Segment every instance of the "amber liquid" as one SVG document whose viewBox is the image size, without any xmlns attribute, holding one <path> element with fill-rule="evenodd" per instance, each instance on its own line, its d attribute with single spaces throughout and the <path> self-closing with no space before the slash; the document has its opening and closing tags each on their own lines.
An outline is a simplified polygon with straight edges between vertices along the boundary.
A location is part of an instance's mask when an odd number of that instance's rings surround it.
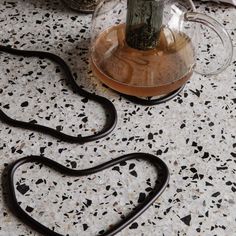
<svg viewBox="0 0 236 236">
<path fill-rule="evenodd" d="M 163 29 L 160 35 L 158 46 L 154 49 L 145 51 L 134 49 L 128 46 L 125 41 L 125 24 L 111 27 L 99 35 L 94 44 L 91 51 L 91 65 L 94 75 L 98 78 L 105 84 L 111 88 L 122 93 L 137 96 L 154 96 L 167 94 L 181 87 L 191 76 L 195 62 L 194 57 L 194 50 L 190 38 L 183 34 L 173 32 L 167 29 Z"/>
</svg>

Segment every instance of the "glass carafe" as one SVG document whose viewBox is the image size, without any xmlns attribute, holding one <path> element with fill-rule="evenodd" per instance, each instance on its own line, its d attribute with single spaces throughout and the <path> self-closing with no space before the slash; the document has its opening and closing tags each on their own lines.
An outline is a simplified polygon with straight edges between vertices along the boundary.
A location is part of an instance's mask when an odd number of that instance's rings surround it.
<svg viewBox="0 0 236 236">
<path fill-rule="evenodd" d="M 224 70 L 229 64 L 232 58 L 233 49 L 231 40 L 228 34 L 221 24 L 212 18 L 204 14 L 196 12 L 195 7 L 191 0 L 104 0 L 99 2 L 93 16 L 92 26 L 91 47 L 90 60 L 93 74 L 109 87 L 119 92 L 130 95 L 139 96 L 154 96 L 167 94 L 183 86 L 190 78 L 194 71 L 207 75 L 216 74 Z M 214 32 L 220 38 L 223 50 L 219 59 L 219 63 L 213 67 L 208 66 L 202 67 L 198 66 L 196 52 L 196 48 L 199 43 L 198 36 L 201 24 L 204 25 Z"/>
</svg>

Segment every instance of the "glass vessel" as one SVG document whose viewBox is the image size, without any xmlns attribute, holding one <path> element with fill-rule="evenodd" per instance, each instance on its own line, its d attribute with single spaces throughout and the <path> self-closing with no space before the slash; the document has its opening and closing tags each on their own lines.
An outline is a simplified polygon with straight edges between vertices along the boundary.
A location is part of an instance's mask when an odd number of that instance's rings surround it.
<svg viewBox="0 0 236 236">
<path fill-rule="evenodd" d="M 92 26 L 90 62 L 93 74 L 105 84 L 109 87 L 119 92 L 130 95 L 139 96 L 154 96 L 167 94 L 183 86 L 190 78 L 194 70 L 200 73 L 209 75 L 216 74 L 224 70 L 229 64 L 232 58 L 233 49 L 231 40 L 228 34 L 219 22 L 204 14 L 197 13 L 194 5 L 191 0 L 103 0 L 98 3 L 93 16 Z M 216 33 L 219 38 L 224 49 L 221 53 L 218 63 L 213 66 L 198 67 L 196 52 L 196 47 L 202 42 L 198 42 L 198 36 L 200 28 L 196 22 L 200 23 Z"/>
</svg>

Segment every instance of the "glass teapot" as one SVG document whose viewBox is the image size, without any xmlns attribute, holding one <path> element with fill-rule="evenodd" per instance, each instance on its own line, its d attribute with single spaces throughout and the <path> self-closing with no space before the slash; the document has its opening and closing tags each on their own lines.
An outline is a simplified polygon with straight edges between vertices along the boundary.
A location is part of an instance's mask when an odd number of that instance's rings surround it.
<svg viewBox="0 0 236 236">
<path fill-rule="evenodd" d="M 155 96 L 168 94 L 182 87 L 190 78 L 194 71 L 206 75 L 216 74 L 224 70 L 229 64 L 232 58 L 233 47 L 230 37 L 224 28 L 215 20 L 207 15 L 196 12 L 196 8 L 191 0 L 103 0 L 98 3 L 93 16 L 92 25 L 91 47 L 90 60 L 93 74 L 109 87 L 119 92 L 130 95 L 137 96 Z M 220 39 L 223 49 L 217 63 L 213 67 L 206 64 L 202 67 L 198 65 L 198 59 L 196 55 L 196 49 L 201 44 L 198 40 L 200 25 L 204 25 L 214 32 Z M 212 59 L 217 55 L 211 54 Z M 212 50 L 208 50 L 209 55 Z"/>
</svg>

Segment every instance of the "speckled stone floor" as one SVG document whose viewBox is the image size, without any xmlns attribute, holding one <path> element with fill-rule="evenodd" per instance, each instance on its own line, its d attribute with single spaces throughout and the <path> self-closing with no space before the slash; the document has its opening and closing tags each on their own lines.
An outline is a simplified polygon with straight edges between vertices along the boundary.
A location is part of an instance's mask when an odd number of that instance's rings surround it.
<svg viewBox="0 0 236 236">
<path fill-rule="evenodd" d="M 112 91 L 102 86 L 88 71 L 88 50 L 91 16 L 79 14 L 68 9 L 58 0 L 16 0 L 6 1 L 0 0 L 1 44 L 10 45 L 24 49 L 48 50 L 61 56 L 70 66 L 79 84 L 108 98 L 114 103 L 118 111 L 118 123 L 114 132 L 105 138 L 84 145 L 68 144 L 42 134 L 10 127 L 0 123 L 0 168 L 1 174 L 7 164 L 29 154 L 44 155 L 72 168 L 83 168 L 105 162 L 122 154 L 141 151 L 159 155 L 167 164 L 171 173 L 169 186 L 159 199 L 137 220 L 119 234 L 123 236 L 133 235 L 156 236 L 231 236 L 236 235 L 236 82 L 236 55 L 230 66 L 218 76 L 206 77 L 195 74 L 180 95 L 168 103 L 154 107 L 144 107 L 132 104 Z M 16 180 L 17 197 L 23 208 L 41 222 L 62 234 L 73 236 L 80 235 L 97 235 L 125 215 L 146 196 L 154 184 L 155 172 L 147 163 L 131 161 L 114 168 L 88 177 L 74 178 L 60 175 L 50 169 L 37 165 L 25 165 L 17 171 Z M 0 61 L 0 107 L 10 116 L 27 121 L 34 120 L 41 124 L 51 126 L 70 134 L 89 134 L 101 128 L 104 121 L 103 109 L 93 102 L 86 102 L 70 91 L 66 85 L 59 68 L 47 60 L 29 59 L 1 54 Z M 9 211 L 3 200 L 5 193 L 1 186 L 0 211 L 0 236 L 40 235 L 14 217 Z M 231 36 L 235 51 L 236 41 L 236 9 L 230 6 L 222 6 L 212 3 L 197 4 L 198 10 L 211 15 L 223 24 Z M 221 54 L 221 49 L 215 52 Z M 199 58 L 204 59 L 204 54 Z"/>
</svg>

